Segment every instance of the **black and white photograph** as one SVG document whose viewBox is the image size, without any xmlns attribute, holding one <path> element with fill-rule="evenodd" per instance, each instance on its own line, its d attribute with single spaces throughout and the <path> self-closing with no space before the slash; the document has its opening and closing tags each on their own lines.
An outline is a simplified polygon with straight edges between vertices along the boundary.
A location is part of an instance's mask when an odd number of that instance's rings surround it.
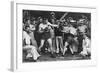
<svg viewBox="0 0 100 73">
<path fill-rule="evenodd" d="M 70 6 L 64 5 L 66 6 L 60 5 L 51 5 L 39 4 L 35 4 L 31 2 L 15 2 L 13 3 L 14 7 L 14 11 L 11 13 L 13 14 L 12 21 L 12 45 L 13 43 L 12 48 L 12 70 L 22 71 L 22 70 L 26 71 L 35 70 L 54 69 L 58 69 L 70 67 L 92 66 L 96 65 L 97 61 L 97 57 L 96 52 L 97 54 L 97 48 L 95 45 L 95 44 L 99 44 L 95 41 L 96 38 L 95 37 L 97 32 L 95 31 L 96 25 L 96 8 L 90 7 L 80 7 Z"/>
<path fill-rule="evenodd" d="M 91 60 L 91 13 L 82 12 L 58 11 L 36 10 L 32 9 L 34 10 L 23 9 L 22 12 L 22 62 L 25 63 L 34 62 L 57 61 L 62 61 L 79 60 Z"/>
</svg>

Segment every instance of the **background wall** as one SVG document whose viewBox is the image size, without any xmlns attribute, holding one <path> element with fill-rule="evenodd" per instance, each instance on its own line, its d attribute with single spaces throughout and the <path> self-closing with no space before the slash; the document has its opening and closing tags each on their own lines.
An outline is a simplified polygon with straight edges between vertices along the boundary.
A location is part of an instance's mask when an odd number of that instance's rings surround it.
<svg viewBox="0 0 100 73">
<path fill-rule="evenodd" d="M 89 67 L 73 68 L 62 69 L 50 70 L 52 69 L 43 71 L 38 70 L 37 73 L 42 72 L 40 73 L 44 72 L 42 73 L 49 73 L 47 72 L 52 73 L 54 72 L 59 73 L 74 73 L 72 72 L 77 73 L 92 73 L 96 72 L 94 73 L 99 73 L 100 65 L 99 60 L 100 62 L 100 56 L 99 58 L 100 54 L 100 50 L 99 47 L 100 48 L 99 44 L 100 38 L 99 40 L 100 35 L 98 34 L 100 34 L 99 30 L 100 32 L 99 26 L 100 28 L 99 20 L 100 16 L 99 12 L 100 14 L 100 2 L 99 2 L 100 0 L 20 0 L 23 1 L 32 1 L 37 4 L 47 4 L 51 5 L 51 4 L 55 5 L 59 5 L 74 6 L 81 6 L 85 7 L 83 6 L 87 7 L 89 6 L 96 7 L 97 9 L 97 11 L 98 15 L 97 13 L 98 24 L 95 24 L 97 28 L 96 32 L 97 30 L 97 32 L 94 39 L 98 42 L 95 42 L 96 48 L 98 48 L 98 52 L 99 53 L 95 53 L 98 54 L 98 65 L 95 67 Z M 10 21 L 11 14 L 10 11 L 11 7 L 10 6 L 10 1 L 12 0 L 0 0 L 0 73 L 8 73 L 12 72 L 10 70 L 10 46 L 11 45 L 10 42 L 11 42 L 10 39 L 11 41 L 10 34 L 11 34 L 10 29 L 11 28 L 10 23 L 11 19 Z"/>
</svg>

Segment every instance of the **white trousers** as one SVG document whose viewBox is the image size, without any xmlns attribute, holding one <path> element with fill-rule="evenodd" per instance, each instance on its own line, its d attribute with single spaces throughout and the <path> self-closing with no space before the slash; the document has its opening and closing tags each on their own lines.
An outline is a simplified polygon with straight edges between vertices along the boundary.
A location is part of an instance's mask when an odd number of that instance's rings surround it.
<svg viewBox="0 0 100 73">
<path fill-rule="evenodd" d="M 27 45 L 23 47 L 24 50 L 28 50 L 29 52 L 32 56 L 34 60 L 38 60 L 36 59 L 40 56 L 38 52 L 37 51 L 36 47 L 31 45 Z"/>
<path fill-rule="evenodd" d="M 84 56 L 85 56 L 89 54 L 91 54 L 91 49 L 89 48 L 84 47 L 83 50 L 83 52 L 82 50 L 80 54 Z"/>
</svg>

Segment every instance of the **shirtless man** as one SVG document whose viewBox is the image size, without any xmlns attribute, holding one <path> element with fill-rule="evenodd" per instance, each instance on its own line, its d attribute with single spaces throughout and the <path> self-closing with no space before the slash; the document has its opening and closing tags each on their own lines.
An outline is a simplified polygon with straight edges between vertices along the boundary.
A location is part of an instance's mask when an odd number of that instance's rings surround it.
<svg viewBox="0 0 100 73">
<path fill-rule="evenodd" d="M 42 47 L 43 47 L 45 41 L 47 41 L 49 43 L 51 55 L 53 56 L 54 52 L 52 46 L 52 40 L 50 32 L 51 28 L 50 25 L 51 25 L 48 21 L 48 19 L 44 19 L 44 22 L 39 25 L 39 33 L 41 33 L 41 40 L 39 48 L 40 52 Z"/>
</svg>

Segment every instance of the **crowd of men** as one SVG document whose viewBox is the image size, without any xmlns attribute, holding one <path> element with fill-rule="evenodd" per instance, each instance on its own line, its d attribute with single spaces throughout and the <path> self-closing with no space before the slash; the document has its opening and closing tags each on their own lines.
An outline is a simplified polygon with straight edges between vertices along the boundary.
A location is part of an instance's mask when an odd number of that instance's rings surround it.
<svg viewBox="0 0 100 73">
<path fill-rule="evenodd" d="M 41 55 L 42 57 L 42 53 L 49 53 L 52 55 L 49 57 L 55 58 L 59 55 L 64 56 L 68 50 L 69 50 L 72 55 L 76 54 L 76 53 L 85 57 L 86 56 L 90 56 L 91 54 L 91 49 L 90 45 L 91 37 L 91 24 L 89 19 L 88 21 L 88 19 L 85 15 L 81 15 L 80 14 L 81 18 L 77 20 L 73 19 L 73 17 L 68 17 L 67 19 L 62 16 L 62 18 L 58 20 L 59 19 L 56 19 L 54 15 L 56 14 L 52 13 L 51 14 L 51 19 L 39 17 L 37 19 L 36 17 L 26 18 L 23 19 L 23 51 L 24 51 L 26 55 L 25 56 L 26 59 L 29 59 L 30 57 L 34 60 L 32 61 L 36 61 L 38 60 Z M 64 14 L 67 15 L 67 13 Z"/>
</svg>

